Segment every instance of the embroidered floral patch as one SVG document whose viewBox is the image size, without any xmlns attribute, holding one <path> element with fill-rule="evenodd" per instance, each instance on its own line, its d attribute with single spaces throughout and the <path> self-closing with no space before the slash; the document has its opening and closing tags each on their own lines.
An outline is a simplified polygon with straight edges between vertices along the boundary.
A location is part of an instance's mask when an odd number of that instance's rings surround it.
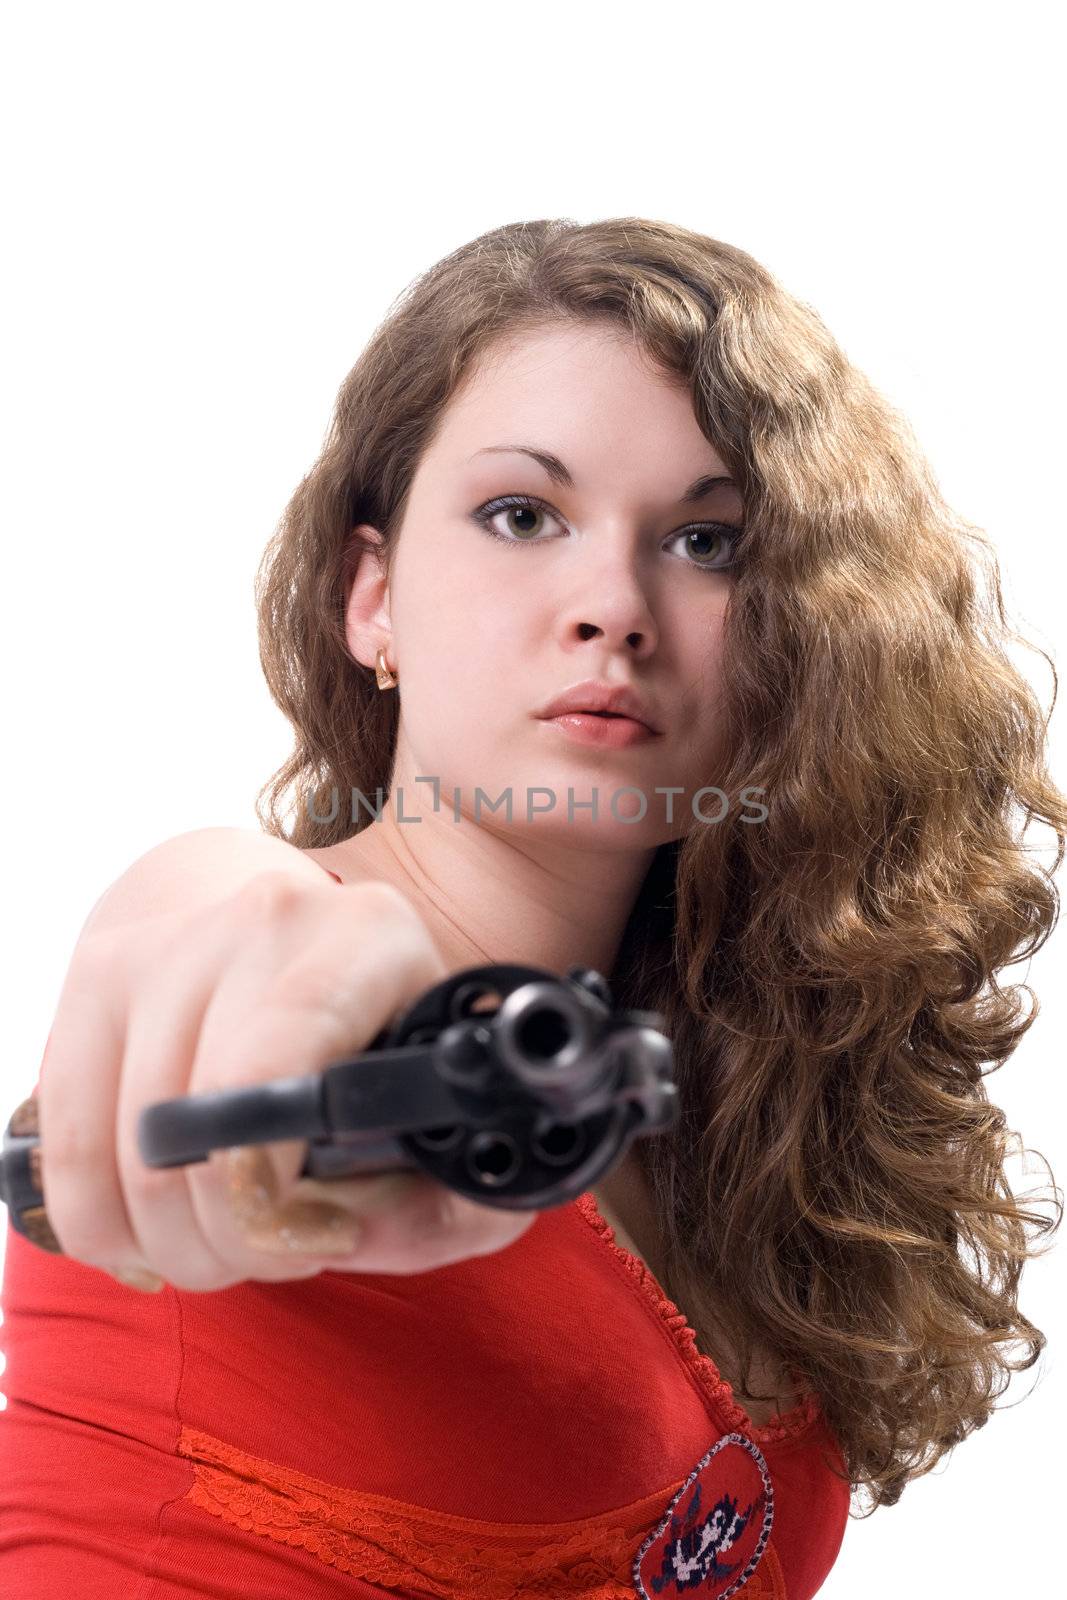
<svg viewBox="0 0 1067 1600">
<path fill-rule="evenodd" d="M 756 1445 L 743 1434 L 727 1434 L 699 1461 L 670 1504 L 659 1526 L 640 1548 L 633 1566 L 634 1590 L 644 1600 L 657 1600 L 698 1593 L 700 1600 L 726 1600 L 746 1585 L 763 1557 L 773 1522 L 773 1486 L 766 1460 Z"/>
</svg>

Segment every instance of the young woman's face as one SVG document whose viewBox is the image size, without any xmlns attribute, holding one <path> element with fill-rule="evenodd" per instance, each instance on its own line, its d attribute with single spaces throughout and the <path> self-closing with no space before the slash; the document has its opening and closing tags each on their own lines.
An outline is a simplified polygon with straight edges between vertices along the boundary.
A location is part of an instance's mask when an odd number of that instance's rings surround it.
<svg viewBox="0 0 1067 1600">
<path fill-rule="evenodd" d="M 386 598 L 402 698 L 396 781 L 439 777 L 446 817 L 457 787 L 472 815 L 477 785 L 485 792 L 479 819 L 485 824 L 609 848 L 651 848 L 690 831 L 693 795 L 715 782 L 721 720 L 720 649 L 735 552 L 730 530 L 744 520 L 739 493 L 696 421 L 687 392 L 652 369 L 647 357 L 614 329 L 554 326 L 498 345 L 453 397 L 415 476 Z M 585 679 L 632 688 L 641 698 L 659 736 L 621 747 L 580 742 L 539 714 L 556 695 Z M 520 445 L 558 457 L 573 482 L 556 482 Z M 720 797 L 708 793 L 696 805 L 711 820 L 721 812 Z M 684 496 L 702 478 L 728 479 L 686 503 Z M 535 504 L 492 509 L 487 503 L 514 494 Z M 512 796 L 512 818 L 488 806 L 507 792 Z M 408 813 L 425 805 L 430 785 L 422 797 L 404 800 Z"/>
</svg>

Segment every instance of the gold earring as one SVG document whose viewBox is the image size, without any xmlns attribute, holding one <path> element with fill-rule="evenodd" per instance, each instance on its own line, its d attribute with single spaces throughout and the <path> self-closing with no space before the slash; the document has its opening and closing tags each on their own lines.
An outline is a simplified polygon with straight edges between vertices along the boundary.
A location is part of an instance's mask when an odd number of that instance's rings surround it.
<svg viewBox="0 0 1067 1600">
<path fill-rule="evenodd" d="M 376 659 L 376 678 L 379 689 L 384 690 L 397 686 L 398 678 L 387 666 L 384 648 L 379 648 Z"/>
</svg>

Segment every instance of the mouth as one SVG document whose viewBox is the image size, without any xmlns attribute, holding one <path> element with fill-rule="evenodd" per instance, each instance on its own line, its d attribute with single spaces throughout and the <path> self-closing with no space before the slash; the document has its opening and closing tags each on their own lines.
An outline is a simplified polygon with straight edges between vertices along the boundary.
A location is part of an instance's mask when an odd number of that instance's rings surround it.
<svg viewBox="0 0 1067 1600">
<path fill-rule="evenodd" d="M 633 718 L 617 713 L 571 710 L 541 720 L 548 726 L 556 727 L 570 738 L 582 743 L 608 748 L 619 748 L 650 741 L 661 736 L 645 724 Z"/>
<path fill-rule="evenodd" d="M 605 681 L 591 679 L 571 686 L 557 695 L 535 714 L 544 719 L 555 720 L 563 716 L 574 715 L 595 719 L 598 724 L 633 723 L 644 728 L 652 737 L 660 732 L 654 722 L 655 710 L 633 684 L 610 684 Z"/>
</svg>

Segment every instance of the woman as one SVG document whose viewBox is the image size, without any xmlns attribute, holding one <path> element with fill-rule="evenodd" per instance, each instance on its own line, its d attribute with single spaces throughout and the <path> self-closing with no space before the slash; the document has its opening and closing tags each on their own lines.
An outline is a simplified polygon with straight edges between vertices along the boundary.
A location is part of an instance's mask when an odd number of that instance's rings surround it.
<svg viewBox="0 0 1067 1600">
<path fill-rule="evenodd" d="M 149 973 L 209 959 L 228 975 L 264 915 L 272 933 L 228 987 L 232 1050 L 193 1044 L 150 1069 L 143 1030 L 90 1079 L 119 1078 L 119 1144 L 106 1239 L 73 1143 L 78 1101 L 65 1021 L 40 1080 L 46 1198 L 69 1262 L 8 1237 L 0 1570 L 25 1595 L 46 1568 L 103 1595 L 141 1574 L 149 1594 L 531 1594 L 815 1594 L 838 1552 L 853 1486 L 885 1505 L 989 1417 L 999 1378 L 1035 1363 L 1045 1340 L 1015 1303 L 1029 1222 L 1003 1177 L 1010 1136 L 982 1084 L 982 1064 L 1007 1059 L 1030 1021 L 995 975 L 1048 938 L 1058 909 L 1052 877 L 1027 860 L 1012 807 L 1067 837 L 1067 803 L 1046 772 L 1041 708 L 1008 659 L 996 567 L 979 534 L 947 509 L 906 425 L 848 362 L 819 319 L 745 252 L 680 227 L 630 218 L 584 225 L 549 220 L 494 229 L 435 265 L 402 295 L 342 386 L 330 435 L 267 551 L 259 587 L 262 663 L 297 745 L 260 800 L 265 839 L 210 829 L 131 869 L 89 918 L 93 979 L 137 968 L 138 1016 L 162 1016 Z M 356 903 L 386 950 L 346 949 L 384 989 L 403 949 L 409 996 L 443 973 L 496 960 L 604 971 L 619 1004 L 662 1011 L 674 1045 L 682 1114 L 671 1130 L 636 1143 L 592 1193 L 532 1219 L 456 1206 L 420 1256 L 363 1181 L 297 1186 L 283 1227 L 270 1201 L 300 1171 L 301 1148 L 229 1161 L 262 1256 L 240 1267 L 219 1173 L 135 1175 L 127 1150 L 134 1111 L 169 1092 L 214 1086 L 273 983 L 315 989 L 318 1066 L 354 1039 L 359 1008 L 332 952 Z M 239 1075 L 291 1071 L 298 1031 L 281 1047 L 275 1016 Z M 157 1271 L 166 1290 L 138 1298 L 98 1269 L 124 1265 Z M 333 1267 L 303 1257 L 359 1217 Z M 186 990 L 176 1012 L 191 1040 L 201 1019 Z"/>
</svg>

